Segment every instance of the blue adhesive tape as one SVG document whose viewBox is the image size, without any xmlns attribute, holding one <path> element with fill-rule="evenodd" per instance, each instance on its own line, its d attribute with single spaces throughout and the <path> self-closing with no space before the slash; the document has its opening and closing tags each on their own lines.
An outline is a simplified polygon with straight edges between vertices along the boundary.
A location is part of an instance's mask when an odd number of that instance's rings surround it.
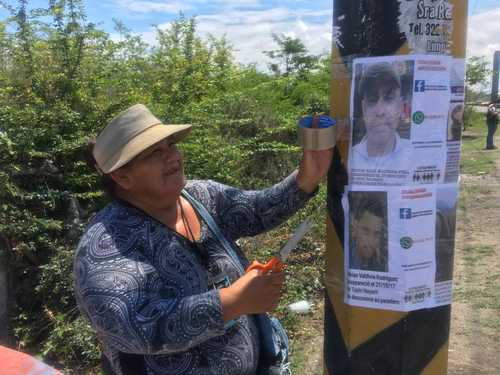
<svg viewBox="0 0 500 375">
<path fill-rule="evenodd" d="M 303 116 L 299 121 L 299 126 L 305 128 L 311 128 L 312 126 L 313 120 L 313 116 L 309 115 L 305 116 Z"/>
<path fill-rule="evenodd" d="M 321 115 L 318 122 L 318 127 L 321 128 L 328 128 L 333 126 L 336 125 L 336 121 L 332 118 L 329 116 L 325 115 Z M 303 117 L 299 120 L 299 126 L 305 128 L 312 128 L 313 121 L 313 117 L 312 115 L 308 115 Z"/>
<path fill-rule="evenodd" d="M 336 120 L 327 115 L 321 115 L 320 118 L 319 123 L 319 127 L 322 128 L 327 128 L 336 125 Z"/>
</svg>

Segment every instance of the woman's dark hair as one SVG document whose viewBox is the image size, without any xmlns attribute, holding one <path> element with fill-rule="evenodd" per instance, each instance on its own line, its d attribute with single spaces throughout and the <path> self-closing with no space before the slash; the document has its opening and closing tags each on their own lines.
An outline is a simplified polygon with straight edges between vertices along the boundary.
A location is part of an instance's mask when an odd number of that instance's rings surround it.
<svg viewBox="0 0 500 375">
<path fill-rule="evenodd" d="M 94 172 L 98 173 L 97 167 L 97 163 L 93 155 L 93 151 L 95 146 L 96 140 L 95 136 L 88 139 L 84 152 L 84 158 L 89 168 Z M 102 189 L 107 195 L 110 199 L 116 198 L 116 182 L 111 178 L 109 174 L 99 174 L 100 180 L 100 184 Z"/>
</svg>

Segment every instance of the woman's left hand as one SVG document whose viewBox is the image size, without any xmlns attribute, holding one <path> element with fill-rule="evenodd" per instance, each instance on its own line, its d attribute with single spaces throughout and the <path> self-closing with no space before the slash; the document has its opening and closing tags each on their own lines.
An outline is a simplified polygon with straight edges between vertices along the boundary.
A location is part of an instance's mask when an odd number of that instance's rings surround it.
<svg viewBox="0 0 500 375">
<path fill-rule="evenodd" d="M 297 183 L 300 189 L 308 193 L 312 193 L 316 188 L 328 171 L 329 170 L 333 155 L 333 148 L 323 150 L 304 150 L 297 177 Z"/>
</svg>

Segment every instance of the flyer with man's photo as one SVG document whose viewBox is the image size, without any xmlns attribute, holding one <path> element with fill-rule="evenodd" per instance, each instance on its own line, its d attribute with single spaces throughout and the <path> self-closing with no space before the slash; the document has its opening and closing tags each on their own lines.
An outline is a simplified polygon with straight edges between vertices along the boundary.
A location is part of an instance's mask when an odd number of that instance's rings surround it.
<svg viewBox="0 0 500 375">
<path fill-rule="evenodd" d="M 382 190 L 376 187 L 357 186 L 348 188 L 344 194 L 343 203 L 345 215 L 345 231 L 344 244 L 346 277 L 345 302 L 357 306 L 403 311 L 408 311 L 451 303 L 451 284 L 453 253 L 454 224 L 457 195 L 456 184 L 439 185 L 432 185 L 405 187 L 392 187 Z"/>
<path fill-rule="evenodd" d="M 343 196 L 345 231 L 344 241 L 345 263 L 345 302 L 350 305 L 400 311 L 408 311 L 438 306 L 451 303 L 454 241 L 458 192 L 458 159 L 463 118 L 463 80 L 455 78 L 463 75 L 463 61 L 446 56 L 414 55 L 354 59 L 352 71 L 351 109 L 351 132 L 348 165 L 349 182 Z"/>
<path fill-rule="evenodd" d="M 348 166 L 351 184 L 363 185 L 394 186 L 418 183 L 422 184 L 443 182 L 446 162 L 448 122 L 450 99 L 450 72 L 451 58 L 447 56 L 417 56 L 398 56 L 355 59 L 353 65 L 353 76 L 351 92 L 351 120 L 352 130 Z"/>
</svg>

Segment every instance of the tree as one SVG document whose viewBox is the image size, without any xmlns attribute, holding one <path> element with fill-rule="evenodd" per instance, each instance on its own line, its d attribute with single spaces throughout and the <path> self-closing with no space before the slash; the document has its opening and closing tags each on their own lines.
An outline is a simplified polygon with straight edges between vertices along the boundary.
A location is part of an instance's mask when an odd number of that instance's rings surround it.
<svg viewBox="0 0 500 375">
<path fill-rule="evenodd" d="M 9 327 L 9 292 L 9 261 L 8 256 L 10 252 L 9 240 L 0 232 L 0 343 L 5 344 L 9 341 L 8 333 Z M 12 153 L 12 142 L 4 132 L 0 129 L 0 152 L 2 156 L 0 156 L 0 170 L 2 170 L 6 167 Z M 6 176 L 2 173 L 0 173 L 0 180 L 7 180 Z"/>
<path fill-rule="evenodd" d="M 484 56 L 472 56 L 467 60 L 466 67 L 466 74 L 465 81 L 466 85 L 465 90 L 465 100 L 466 104 L 464 114 L 464 129 L 467 127 L 471 114 L 474 110 L 472 103 L 483 101 L 489 96 L 484 92 L 484 88 L 491 74 L 491 71 L 488 67 L 488 63 Z"/>
<path fill-rule="evenodd" d="M 286 64 L 285 72 L 289 77 L 275 77 L 251 67 L 235 65 L 231 46 L 225 38 L 210 37 L 207 41 L 196 34 L 196 21 L 181 16 L 166 29 L 158 30 L 158 46 L 152 47 L 117 20 L 115 27 L 121 38 L 117 41 L 87 21 L 82 0 L 49 0 L 46 8 L 31 9 L 27 0 L 10 0 L 17 6 L 9 6 L 0 0 L 0 4 L 10 14 L 0 21 L 0 279 L 9 272 L 9 334 L 17 347 L 41 357 L 69 374 L 89 373 L 99 362 L 99 348 L 94 334 L 77 310 L 72 289 L 72 259 L 76 243 L 87 220 L 107 202 L 99 187 L 99 177 L 85 166 L 81 155 L 88 137 L 97 134 L 117 113 L 135 103 L 146 103 L 163 121 L 193 124 L 193 135 L 180 145 L 186 157 L 186 170 L 191 178 L 208 178 L 245 187 L 264 187 L 282 177 L 297 164 L 296 121 L 303 112 L 328 106 L 329 60 L 325 59 L 310 69 L 309 54 L 300 40 L 281 38 L 283 52 L 276 52 L 276 62 Z M 0 337 L 7 324 L 2 322 L 5 312 L 0 289 Z"/>
<path fill-rule="evenodd" d="M 287 76 L 296 72 L 303 73 L 314 67 L 318 60 L 318 57 L 309 54 L 303 42 L 298 38 L 289 37 L 283 34 L 277 34 L 273 33 L 272 36 L 273 40 L 277 43 L 279 48 L 277 50 L 267 51 L 263 51 L 267 56 L 278 61 L 270 63 L 269 68 L 277 75 L 282 75 Z"/>
<path fill-rule="evenodd" d="M 465 92 L 466 102 L 482 101 L 487 100 L 488 95 L 484 90 L 491 75 L 491 69 L 487 68 L 489 64 L 484 56 L 473 56 L 467 60 L 466 69 L 466 76 L 465 80 L 466 84 Z"/>
<path fill-rule="evenodd" d="M 484 56 L 473 56 L 468 59 L 465 71 L 465 94 L 466 102 L 482 101 L 487 100 L 488 94 L 484 91 L 491 75 L 491 70 L 488 66 L 489 64 Z"/>
<path fill-rule="evenodd" d="M 204 97 L 211 94 L 214 83 L 211 68 L 213 64 L 213 58 L 209 47 L 200 37 L 196 36 L 196 22 L 194 18 L 187 19 L 181 14 L 179 18 L 171 23 L 168 29 L 157 28 L 157 36 L 158 46 L 152 49 L 152 53 L 154 85 L 152 90 L 153 100 L 159 104 L 158 108 L 161 113 L 167 115 L 171 121 L 176 116 L 180 116 L 187 104 L 193 101 L 199 101 Z M 175 121 L 182 121 L 178 117 Z"/>
<path fill-rule="evenodd" d="M 218 90 L 223 90 L 227 89 L 227 84 L 231 77 L 231 73 L 234 67 L 233 60 L 233 50 L 232 46 L 227 40 L 225 35 L 219 39 L 211 35 L 209 36 L 210 43 L 210 54 L 212 57 L 213 63 L 212 72 L 213 70 L 215 84 Z"/>
<path fill-rule="evenodd" d="M 466 83 L 468 87 L 475 86 L 479 84 L 485 84 L 487 80 L 491 74 L 491 71 L 488 67 L 488 63 L 484 56 L 472 56 L 467 60 L 466 69 Z"/>
</svg>

